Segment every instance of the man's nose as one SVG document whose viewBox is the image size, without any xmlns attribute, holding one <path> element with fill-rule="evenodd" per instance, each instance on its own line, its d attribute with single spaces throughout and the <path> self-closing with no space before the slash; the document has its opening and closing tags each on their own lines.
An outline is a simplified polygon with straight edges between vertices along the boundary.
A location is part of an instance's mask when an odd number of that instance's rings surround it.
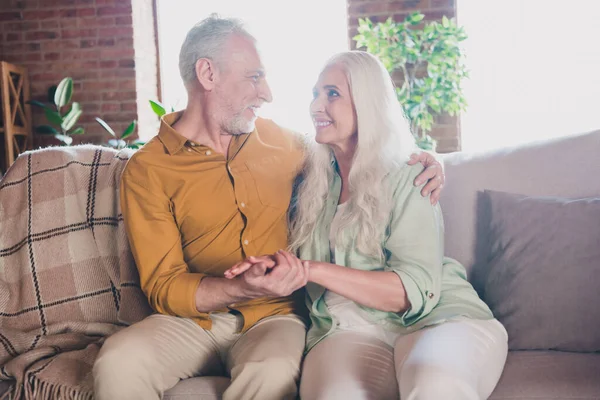
<svg viewBox="0 0 600 400">
<path fill-rule="evenodd" d="M 272 102 L 273 99 L 271 90 L 266 80 L 263 80 L 262 83 L 263 83 L 260 87 L 259 96 L 262 100 L 268 103 Z"/>
</svg>

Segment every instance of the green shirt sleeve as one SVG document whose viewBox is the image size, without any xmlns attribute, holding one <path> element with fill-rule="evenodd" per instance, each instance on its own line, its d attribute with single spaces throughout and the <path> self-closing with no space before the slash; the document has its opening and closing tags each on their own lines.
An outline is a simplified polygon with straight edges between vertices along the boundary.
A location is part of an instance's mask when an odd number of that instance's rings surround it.
<svg viewBox="0 0 600 400">
<path fill-rule="evenodd" d="M 398 172 L 393 199 L 394 203 L 387 238 L 384 244 L 384 248 L 386 256 L 386 270 L 395 272 L 400 278 L 405 288 L 410 305 L 409 309 L 403 313 L 398 315 L 399 322 L 405 326 L 411 325 L 429 314 L 437 304 L 440 298 L 443 258 L 443 221 L 439 205 L 431 205 L 429 197 L 423 197 L 420 193 L 422 187 L 415 187 L 413 183 L 415 178 L 424 168 L 418 164 L 414 166 L 405 166 Z"/>
</svg>

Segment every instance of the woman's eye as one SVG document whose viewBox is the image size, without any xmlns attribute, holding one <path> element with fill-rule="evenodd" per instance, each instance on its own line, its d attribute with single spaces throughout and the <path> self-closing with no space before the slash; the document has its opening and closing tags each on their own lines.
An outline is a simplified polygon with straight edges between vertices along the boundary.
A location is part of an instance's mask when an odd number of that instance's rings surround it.
<svg viewBox="0 0 600 400">
<path fill-rule="evenodd" d="M 339 97 L 339 93 L 335 90 L 332 89 L 328 91 L 328 97 Z"/>
</svg>

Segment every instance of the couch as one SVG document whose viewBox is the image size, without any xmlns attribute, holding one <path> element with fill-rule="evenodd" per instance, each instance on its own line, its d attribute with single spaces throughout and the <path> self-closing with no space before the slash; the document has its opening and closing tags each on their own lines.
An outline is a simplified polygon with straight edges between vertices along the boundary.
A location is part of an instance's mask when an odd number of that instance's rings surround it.
<svg viewBox="0 0 600 400">
<path fill-rule="evenodd" d="M 532 196 L 554 196 L 562 198 L 600 198 L 600 131 L 557 139 L 544 141 L 522 146 L 482 153 L 452 153 L 444 156 L 447 181 L 441 200 L 444 215 L 446 235 L 445 253 L 464 264 L 475 287 L 485 299 L 486 275 L 485 235 L 480 234 L 491 211 L 482 206 L 481 194 L 483 189 Z M 503 374 L 491 398 L 495 400 L 584 399 L 600 399 L 600 352 L 566 351 L 538 349 L 532 350 L 510 351 Z M 229 379 L 222 377 L 199 377 L 182 381 L 166 393 L 164 398 L 173 400 L 196 399 L 217 399 L 227 386 Z M 0 395 L 6 387 L 6 383 L 0 382 Z M 600 301 L 595 305 L 600 308 Z M 600 236 L 597 240 L 600 246 Z"/>
<path fill-rule="evenodd" d="M 478 154 L 456 153 L 449 154 L 444 157 L 447 181 L 440 203 L 443 211 L 445 224 L 445 253 L 461 262 L 467 268 L 471 282 L 481 295 L 485 284 L 485 261 L 484 249 L 487 244 L 481 242 L 481 221 L 487 220 L 486 209 L 480 205 L 480 192 L 485 189 L 535 196 L 554 196 L 564 198 L 600 198 L 600 131 L 588 133 Z M 495 400 L 574 399 L 600 399 L 600 352 L 530 351 L 510 351 L 503 374 L 490 399 Z M 600 309 L 600 296 L 596 296 L 598 300 L 595 307 Z M 600 236 L 595 240 L 600 246 Z M 600 259 L 596 259 L 596 265 L 600 265 Z M 596 218 L 600 224 L 600 214 Z M 599 334 L 596 328 L 596 341 Z"/>
</svg>

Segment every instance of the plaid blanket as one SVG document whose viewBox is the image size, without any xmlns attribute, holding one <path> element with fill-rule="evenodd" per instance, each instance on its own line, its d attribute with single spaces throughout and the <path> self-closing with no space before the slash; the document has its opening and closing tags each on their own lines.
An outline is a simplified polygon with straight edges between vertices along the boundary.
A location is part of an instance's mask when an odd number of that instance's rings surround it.
<svg viewBox="0 0 600 400">
<path fill-rule="evenodd" d="M 93 399 L 92 366 L 103 339 L 123 327 L 142 319 L 151 312 L 146 299 L 139 286 L 139 278 L 129 247 L 120 212 L 117 190 L 121 173 L 131 152 L 127 150 L 119 152 L 105 147 L 85 146 L 49 148 L 22 154 L 0 182 L 0 381 L 9 379 L 12 388 L 3 398 L 18 399 Z"/>
</svg>

